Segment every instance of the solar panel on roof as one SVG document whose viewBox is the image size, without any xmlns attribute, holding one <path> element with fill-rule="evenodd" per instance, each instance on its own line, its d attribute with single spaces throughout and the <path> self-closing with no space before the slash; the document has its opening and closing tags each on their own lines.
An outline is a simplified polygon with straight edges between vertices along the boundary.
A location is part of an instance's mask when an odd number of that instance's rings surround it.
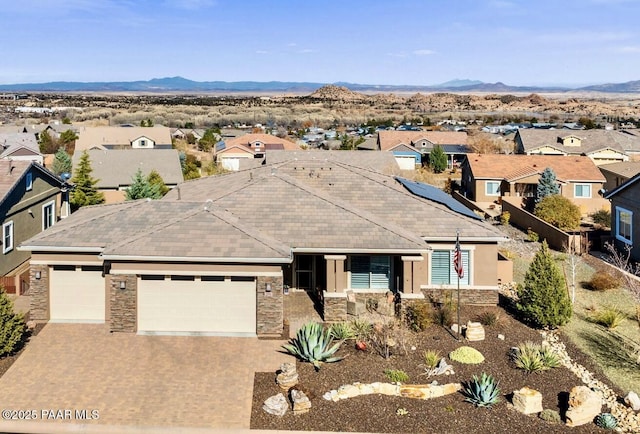
<svg viewBox="0 0 640 434">
<path fill-rule="evenodd" d="M 444 205 L 453 211 L 458 213 L 478 220 L 483 220 L 479 216 L 449 195 L 436 187 L 426 184 L 405 179 L 398 177 L 394 178 L 399 182 L 408 190 L 415 195 Z"/>
</svg>

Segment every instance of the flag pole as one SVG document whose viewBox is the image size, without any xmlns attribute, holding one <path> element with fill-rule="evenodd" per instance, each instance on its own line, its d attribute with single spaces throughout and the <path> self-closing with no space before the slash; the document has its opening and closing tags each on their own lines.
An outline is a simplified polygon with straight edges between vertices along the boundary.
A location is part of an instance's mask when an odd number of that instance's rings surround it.
<svg viewBox="0 0 640 434">
<path fill-rule="evenodd" d="M 461 331 L 460 314 L 460 274 L 456 269 L 457 281 L 457 321 L 458 325 L 457 330 L 457 340 L 459 341 L 461 340 L 460 335 Z M 456 255 L 458 255 L 460 250 L 459 241 L 459 232 L 457 229 L 456 234 Z M 462 259 L 460 256 L 460 262 Z"/>
</svg>

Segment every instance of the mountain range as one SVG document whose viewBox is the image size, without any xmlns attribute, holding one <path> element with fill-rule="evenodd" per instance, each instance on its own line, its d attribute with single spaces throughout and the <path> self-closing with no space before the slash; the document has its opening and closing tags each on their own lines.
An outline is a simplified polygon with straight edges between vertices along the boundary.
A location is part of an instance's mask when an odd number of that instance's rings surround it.
<svg viewBox="0 0 640 434">
<path fill-rule="evenodd" d="M 156 78 L 144 81 L 108 82 L 69 82 L 63 81 L 42 83 L 0 84 L 0 92 L 153 92 L 157 93 L 170 92 L 242 92 L 246 93 L 257 92 L 278 92 L 311 93 L 329 83 L 271 81 L 267 82 L 247 81 L 228 82 L 224 81 L 195 81 L 177 76 L 176 77 Z M 517 92 L 573 92 L 578 91 L 620 93 L 640 93 L 640 80 L 621 83 L 610 83 L 577 88 L 561 87 L 513 86 L 501 82 L 487 83 L 478 80 L 456 79 L 443 83 L 429 86 L 419 85 L 374 85 L 339 82 L 331 84 L 345 87 L 353 91 L 366 92 L 490 92 L 498 93 Z"/>
</svg>

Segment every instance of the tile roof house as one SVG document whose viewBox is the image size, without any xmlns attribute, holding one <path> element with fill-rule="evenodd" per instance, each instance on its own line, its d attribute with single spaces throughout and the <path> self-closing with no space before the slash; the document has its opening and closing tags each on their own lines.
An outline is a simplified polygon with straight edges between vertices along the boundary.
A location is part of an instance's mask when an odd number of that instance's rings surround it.
<svg viewBox="0 0 640 434">
<path fill-rule="evenodd" d="M 10 158 L 13 160 L 21 160 L 34 161 L 42 165 L 43 163 L 43 156 L 40 152 L 38 143 L 34 135 L 29 133 L 0 133 L 0 159 Z"/>
<path fill-rule="evenodd" d="M 160 126 L 148 127 L 122 126 L 109 126 L 89 127 L 83 126 L 77 130 L 78 138 L 75 144 L 75 150 L 106 149 L 172 149 L 171 130 L 169 127 Z"/>
<path fill-rule="evenodd" d="M 535 154 L 550 155 L 560 155 L 564 156 L 571 155 L 581 155 L 588 156 L 598 165 L 629 160 L 626 149 L 637 147 L 640 151 L 640 139 L 618 131 L 608 130 L 585 130 L 577 131 L 565 130 L 519 129 L 514 138 L 516 153 L 531 155 Z"/>
<path fill-rule="evenodd" d="M 434 186 L 416 190 L 419 186 L 357 165 L 343 163 L 340 157 L 313 158 L 302 152 L 260 167 L 182 183 L 159 201 L 140 201 L 83 208 L 53 228 L 25 242 L 21 248 L 30 251 L 41 280 L 32 280 L 31 315 L 40 320 L 106 322 L 110 330 L 149 333 L 221 334 L 247 336 L 281 334 L 283 327 L 285 289 L 306 290 L 319 299 L 326 321 L 346 320 L 346 290 L 353 290 L 361 297 L 383 297 L 390 290 L 408 302 L 455 288 L 458 280 L 451 264 L 457 230 L 460 234 L 465 273 L 460 282 L 464 302 L 497 303 L 498 243 L 504 237 L 494 227 L 439 195 Z"/>
<path fill-rule="evenodd" d="M 87 151 L 93 172 L 91 175 L 98 180 L 96 185 L 99 191 L 104 193 L 106 203 L 119 202 L 125 200 L 125 190 L 131 186 L 133 178 L 139 168 L 143 175 L 148 176 L 151 171 L 155 170 L 159 173 L 167 187 L 172 188 L 184 180 L 178 151 L 174 149 L 157 149 L 152 152 L 142 149 L 136 149 L 124 150 L 120 149 L 106 150 L 94 149 Z M 75 168 L 84 152 L 76 150 L 73 156 L 73 164 Z"/>
<path fill-rule="evenodd" d="M 599 168 L 605 177 L 606 181 L 604 186 L 605 190 L 609 191 L 620 185 L 640 172 L 640 161 L 624 161 L 624 162 L 605 164 L 599 166 Z"/>
<path fill-rule="evenodd" d="M 534 155 L 476 154 L 469 154 L 462 165 L 461 191 L 467 198 L 477 202 L 493 202 L 504 196 L 519 196 L 527 198 L 532 198 L 536 196 L 537 185 L 541 174 L 547 166 L 553 169 L 560 187 L 560 194 L 570 199 L 581 208 L 583 215 L 608 207 L 607 201 L 602 198 L 599 192 L 603 187 L 605 179 L 601 172 L 591 159 L 585 156 L 565 156 Z"/>
<path fill-rule="evenodd" d="M 65 185 L 60 179 L 39 164 L 32 161 L 22 160 L 0 159 L 0 225 L 2 229 L 0 241 L 0 276 L 13 277 L 13 284 L 5 284 L 9 292 L 21 292 L 28 288 L 29 276 L 29 253 L 17 250 L 17 246 L 22 242 L 57 223 L 60 218 L 68 216 L 68 208 L 66 198 L 61 193 Z"/>
<path fill-rule="evenodd" d="M 637 174 L 607 193 L 603 196 L 611 202 L 611 233 L 615 245 L 619 250 L 629 249 L 630 257 L 632 261 L 640 261 L 640 202 L 637 197 L 640 197 L 640 174 Z"/>
<path fill-rule="evenodd" d="M 250 133 L 235 137 L 226 138 L 217 143 L 215 147 L 215 157 L 217 162 L 222 165 L 225 169 L 234 171 L 239 170 L 241 159 L 262 158 L 267 150 L 301 150 L 299 145 L 288 140 L 268 134 L 256 133 Z"/>
<path fill-rule="evenodd" d="M 470 151 L 467 145 L 467 132 L 439 131 L 398 131 L 384 130 L 378 132 L 377 146 L 379 151 L 391 151 L 395 155 L 399 165 L 403 170 L 412 169 L 422 164 L 422 156 L 431 152 L 435 145 L 439 145 L 449 158 L 449 166 L 452 167 L 456 159 L 461 159 L 463 155 Z"/>
</svg>

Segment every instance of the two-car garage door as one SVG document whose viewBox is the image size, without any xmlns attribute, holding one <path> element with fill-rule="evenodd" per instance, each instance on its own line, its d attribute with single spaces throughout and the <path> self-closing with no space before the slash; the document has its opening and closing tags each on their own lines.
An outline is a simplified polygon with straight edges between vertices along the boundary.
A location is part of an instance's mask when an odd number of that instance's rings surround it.
<svg viewBox="0 0 640 434">
<path fill-rule="evenodd" d="M 137 328 L 139 333 L 148 334 L 191 334 L 256 336 L 256 284 L 254 278 L 238 278 L 179 276 L 143 276 L 138 280 L 137 311 Z"/>
</svg>

